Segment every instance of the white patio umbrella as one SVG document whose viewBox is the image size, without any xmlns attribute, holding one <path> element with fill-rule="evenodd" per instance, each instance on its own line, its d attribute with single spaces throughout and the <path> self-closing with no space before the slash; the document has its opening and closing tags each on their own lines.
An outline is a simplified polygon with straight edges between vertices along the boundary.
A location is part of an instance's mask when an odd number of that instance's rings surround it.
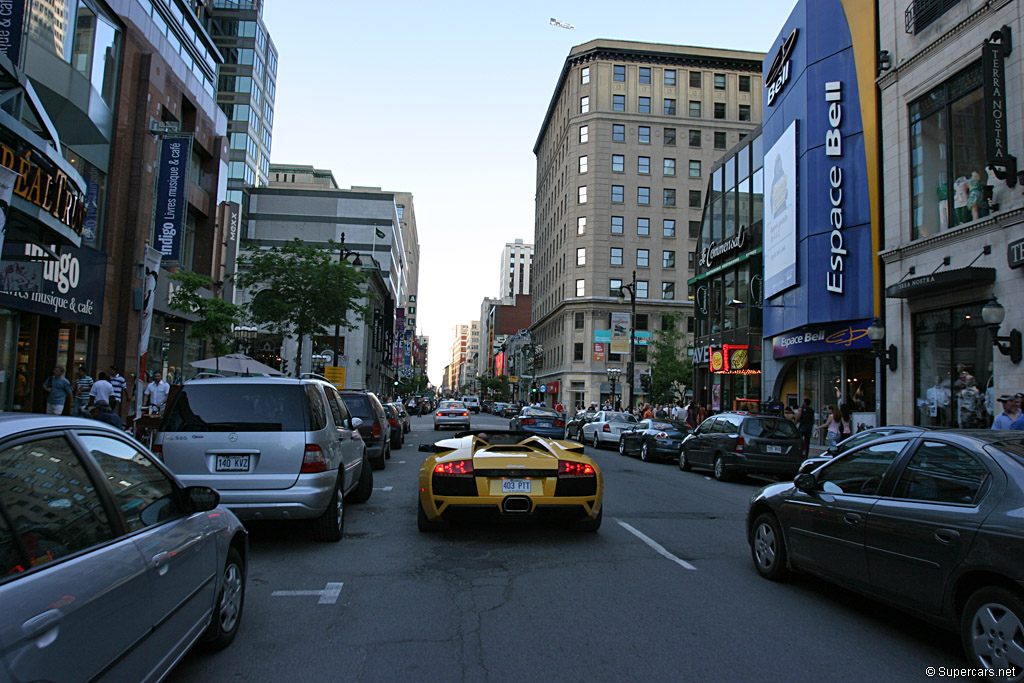
<svg viewBox="0 0 1024 683">
<path fill-rule="evenodd" d="M 212 369 L 218 372 L 228 372 L 245 375 L 262 374 L 279 376 L 283 374 L 279 371 L 243 354 L 236 353 L 189 363 L 193 368 Z"/>
</svg>

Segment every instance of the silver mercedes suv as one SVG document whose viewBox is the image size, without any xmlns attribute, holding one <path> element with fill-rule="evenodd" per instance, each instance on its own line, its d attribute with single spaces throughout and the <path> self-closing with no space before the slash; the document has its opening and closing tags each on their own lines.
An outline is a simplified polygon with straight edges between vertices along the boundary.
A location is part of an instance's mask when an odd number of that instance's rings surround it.
<svg viewBox="0 0 1024 683">
<path fill-rule="evenodd" d="M 311 519 L 314 534 L 319 540 L 334 541 L 341 539 L 345 502 L 364 503 L 372 493 L 373 477 L 358 428 L 362 421 L 352 416 L 334 386 L 322 380 L 260 377 L 198 378 L 185 383 L 169 404 L 160 430 L 155 438 L 153 449 L 186 486 L 203 485 L 219 490 L 222 503 L 242 519 Z"/>
</svg>

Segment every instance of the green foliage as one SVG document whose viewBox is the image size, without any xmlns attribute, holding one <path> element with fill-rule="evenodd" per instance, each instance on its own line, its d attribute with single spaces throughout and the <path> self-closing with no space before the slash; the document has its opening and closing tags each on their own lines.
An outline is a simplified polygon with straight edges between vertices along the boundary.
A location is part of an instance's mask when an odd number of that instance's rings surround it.
<svg viewBox="0 0 1024 683">
<path fill-rule="evenodd" d="M 423 374 L 417 374 L 409 378 L 400 379 L 395 390 L 396 394 L 402 396 L 419 395 L 427 392 L 429 382 L 427 376 Z"/>
<path fill-rule="evenodd" d="M 354 313 L 365 322 L 370 311 L 369 306 L 361 306 L 355 302 L 365 296 L 358 286 L 366 277 L 339 257 L 339 245 L 331 241 L 326 249 L 296 240 L 268 248 L 255 248 L 245 256 L 246 269 L 236 276 L 237 285 L 257 293 L 246 307 L 250 319 L 277 334 L 284 336 L 293 334 L 301 340 L 304 336 L 328 333 L 336 326 L 350 329 L 357 326 L 349 320 L 349 314 Z M 301 372 L 301 343 L 295 366 L 296 373 Z"/>
<path fill-rule="evenodd" d="M 655 403 L 673 403 L 683 400 L 685 389 L 692 383 L 693 371 L 692 360 L 686 352 L 686 334 L 680 330 L 681 315 L 677 314 L 666 314 L 669 329 L 657 331 L 653 336 L 652 343 L 648 350 L 650 357 L 650 402 Z"/>
<path fill-rule="evenodd" d="M 171 280 L 180 283 L 168 301 L 169 307 L 199 317 L 191 326 L 188 338 L 199 339 L 209 342 L 213 356 L 220 356 L 230 352 L 231 346 L 228 340 L 232 334 L 235 326 L 242 320 L 243 308 L 220 298 L 204 297 L 199 293 L 201 289 L 210 287 L 212 281 L 211 277 L 184 270 L 167 276 Z"/>
<path fill-rule="evenodd" d="M 482 376 L 478 378 L 485 395 L 489 396 L 493 401 L 505 402 L 509 401 L 511 397 L 511 389 L 507 377 L 503 376 L 495 377 L 486 377 Z"/>
</svg>

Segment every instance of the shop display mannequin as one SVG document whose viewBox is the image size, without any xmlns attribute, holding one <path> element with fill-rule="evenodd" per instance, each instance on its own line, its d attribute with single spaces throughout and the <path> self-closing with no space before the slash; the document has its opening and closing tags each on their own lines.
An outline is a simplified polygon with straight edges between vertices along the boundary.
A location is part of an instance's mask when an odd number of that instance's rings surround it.
<svg viewBox="0 0 1024 683">
<path fill-rule="evenodd" d="M 938 203 L 939 232 L 947 230 L 949 226 L 948 201 L 948 184 L 943 182 L 937 187 Z"/>
<path fill-rule="evenodd" d="M 968 185 L 969 190 L 967 204 L 971 213 L 970 220 L 976 220 L 984 215 L 986 215 L 984 211 L 983 186 L 984 184 L 979 173 L 973 170 Z"/>
<path fill-rule="evenodd" d="M 964 223 L 970 220 L 970 212 L 968 208 L 969 186 L 969 179 L 963 176 L 959 176 L 953 183 L 954 195 L 954 207 L 956 218 L 956 224 Z"/>
</svg>

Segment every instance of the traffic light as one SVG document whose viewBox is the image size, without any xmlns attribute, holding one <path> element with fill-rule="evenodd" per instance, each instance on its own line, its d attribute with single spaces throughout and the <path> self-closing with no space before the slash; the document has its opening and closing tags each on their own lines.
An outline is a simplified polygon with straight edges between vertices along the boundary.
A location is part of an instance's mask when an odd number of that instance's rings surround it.
<svg viewBox="0 0 1024 683">
<path fill-rule="evenodd" d="M 645 394 L 649 393 L 651 390 L 651 375 L 648 373 L 643 373 L 640 377 L 641 386 Z"/>
<path fill-rule="evenodd" d="M 398 386 L 400 381 L 396 380 L 393 382 L 394 386 Z"/>
</svg>

